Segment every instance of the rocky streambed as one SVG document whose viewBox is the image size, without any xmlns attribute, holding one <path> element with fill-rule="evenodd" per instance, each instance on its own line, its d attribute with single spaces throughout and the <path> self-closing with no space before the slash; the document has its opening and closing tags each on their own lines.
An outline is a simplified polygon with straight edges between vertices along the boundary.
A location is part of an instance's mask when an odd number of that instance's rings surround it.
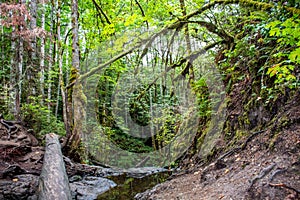
<svg viewBox="0 0 300 200">
<path fill-rule="evenodd" d="M 133 199 L 136 194 L 144 191 L 165 180 L 171 173 L 167 170 L 162 168 L 146 167 L 142 168 L 120 169 L 105 168 L 101 167 L 75 164 L 78 166 L 72 166 L 78 169 L 70 173 L 71 168 L 68 164 L 67 166 L 70 176 L 69 180 L 72 197 L 72 199 L 83 200 L 106 199 L 104 200 L 115 199 L 123 200 Z M 11 176 L 7 176 L 4 178 L 0 179 L 0 199 L 7 200 L 11 199 L 20 200 L 26 199 L 31 200 L 37 199 L 37 195 L 36 192 L 38 188 L 39 174 L 31 174 L 27 173 L 19 167 L 15 166 L 10 166 Z"/>
<path fill-rule="evenodd" d="M 0 200 L 31 200 L 38 199 L 37 193 L 45 154 L 45 148 L 37 145 L 39 144 L 36 138 L 21 125 L 13 123 L 13 128 L 12 130 L 0 124 Z M 169 171 L 163 168 L 148 167 L 124 169 L 119 169 L 88 165 L 72 162 L 68 157 L 63 157 L 70 187 L 72 199 L 82 200 L 105 199 L 133 199 L 136 193 L 142 192 L 165 180 L 170 175 Z"/>
<path fill-rule="evenodd" d="M 123 169 L 117 169 L 97 167 L 98 168 L 93 176 L 90 175 L 83 177 L 76 175 L 70 178 L 70 186 L 72 194 L 73 199 L 82 200 L 91 200 L 95 199 L 112 200 L 127 200 L 134 199 L 134 197 L 137 193 L 142 192 L 166 180 L 166 179 L 171 173 L 167 170 L 162 168 L 148 167 L 137 168 Z"/>
</svg>

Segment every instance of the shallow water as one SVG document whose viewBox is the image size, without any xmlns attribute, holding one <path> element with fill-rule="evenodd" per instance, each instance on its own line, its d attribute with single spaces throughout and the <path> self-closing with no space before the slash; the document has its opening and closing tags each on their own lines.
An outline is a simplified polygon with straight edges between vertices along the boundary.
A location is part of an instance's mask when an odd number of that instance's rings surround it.
<svg viewBox="0 0 300 200">
<path fill-rule="evenodd" d="M 144 192 L 146 190 L 151 188 L 160 183 L 164 182 L 171 174 L 171 172 L 162 172 L 154 174 L 141 178 L 135 178 L 129 177 L 125 174 L 118 176 L 106 177 L 109 179 L 113 181 L 117 184 L 117 186 L 102 194 L 98 196 L 97 200 L 129 200 L 134 199 L 134 196 L 138 193 Z"/>
</svg>

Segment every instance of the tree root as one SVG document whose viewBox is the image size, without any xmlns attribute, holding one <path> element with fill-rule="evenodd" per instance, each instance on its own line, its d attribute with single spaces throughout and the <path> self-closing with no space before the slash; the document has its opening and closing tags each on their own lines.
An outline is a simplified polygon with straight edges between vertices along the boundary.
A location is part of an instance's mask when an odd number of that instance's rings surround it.
<svg viewBox="0 0 300 200">
<path fill-rule="evenodd" d="M 298 194 L 296 195 L 300 195 L 300 190 L 297 189 L 287 185 L 283 183 L 276 183 L 278 184 L 273 183 L 269 183 L 270 186 L 273 187 L 280 187 L 285 188 L 289 190 L 291 190 L 296 193 Z"/>
<path fill-rule="evenodd" d="M 279 174 L 283 173 L 287 171 L 287 169 L 278 169 L 276 170 L 272 173 L 272 174 L 269 179 L 269 182 L 273 181 L 273 180 L 275 177 L 276 176 Z"/>
<path fill-rule="evenodd" d="M 251 181 L 250 185 L 248 189 L 249 192 L 253 186 L 258 180 L 263 178 L 264 177 L 269 173 L 271 172 L 271 170 L 277 165 L 274 163 L 270 165 L 263 169 L 258 176 L 257 176 L 253 179 Z"/>
<path fill-rule="evenodd" d="M 256 132 L 255 132 L 251 134 L 241 146 L 241 148 L 240 146 L 241 150 L 244 150 L 249 142 L 256 136 L 261 133 L 265 132 L 267 130 L 261 130 Z"/>
<path fill-rule="evenodd" d="M 255 132 L 250 135 L 245 141 L 243 144 L 238 147 L 235 148 L 230 150 L 224 154 L 219 157 L 216 161 L 218 161 L 224 159 L 224 158 L 229 156 L 241 150 L 244 150 L 249 142 L 255 137 L 261 133 L 265 132 L 267 130 L 262 130 Z"/>
<path fill-rule="evenodd" d="M 2 115 L 1 113 L 0 115 L 0 122 L 8 131 L 8 139 L 10 139 L 11 134 L 13 134 L 17 132 L 18 131 L 18 127 L 14 125 L 19 122 L 13 121 L 4 120 L 3 116 Z M 13 130 L 15 131 L 12 131 Z"/>
</svg>

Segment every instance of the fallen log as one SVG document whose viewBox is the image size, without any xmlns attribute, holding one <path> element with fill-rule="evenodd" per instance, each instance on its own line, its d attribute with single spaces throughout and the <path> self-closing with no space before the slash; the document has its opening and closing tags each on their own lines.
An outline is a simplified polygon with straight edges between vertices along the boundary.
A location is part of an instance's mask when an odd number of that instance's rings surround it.
<svg viewBox="0 0 300 200">
<path fill-rule="evenodd" d="M 41 173 L 39 180 L 38 197 L 39 200 L 72 200 L 71 195 L 68 178 L 66 172 L 65 166 L 61 150 L 61 146 L 59 142 L 58 137 L 56 134 L 51 133 L 46 135 L 46 144 L 44 158 L 43 165 Z"/>
</svg>

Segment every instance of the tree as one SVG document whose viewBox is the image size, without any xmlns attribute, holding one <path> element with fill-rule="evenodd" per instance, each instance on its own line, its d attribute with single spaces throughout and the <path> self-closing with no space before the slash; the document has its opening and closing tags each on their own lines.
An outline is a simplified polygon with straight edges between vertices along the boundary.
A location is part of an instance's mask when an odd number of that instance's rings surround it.
<svg viewBox="0 0 300 200">
<path fill-rule="evenodd" d="M 137 108 L 132 109 L 132 115 L 139 119 L 138 114 L 142 112 L 141 123 L 146 123 L 147 118 L 153 113 L 154 103 L 158 102 L 157 98 L 171 96 L 172 91 L 166 91 L 166 82 L 178 80 L 180 76 L 188 77 L 189 81 L 188 87 L 194 89 L 200 101 L 199 107 L 202 116 L 208 119 L 211 115 L 204 111 L 211 107 L 203 79 L 199 78 L 200 70 L 192 64 L 207 51 L 211 53 L 207 60 L 215 56 L 215 61 L 225 78 L 234 75 L 234 68 L 231 64 L 238 54 L 246 60 L 255 55 L 255 49 L 262 45 L 269 45 L 273 42 L 278 43 L 277 56 L 271 59 L 278 59 L 278 64 L 271 67 L 264 65 L 260 71 L 254 68 L 249 69 L 254 77 L 256 73 L 263 72 L 262 79 L 263 84 L 273 86 L 266 74 L 277 78 L 284 82 L 277 82 L 277 87 L 282 87 L 286 81 L 296 80 L 296 70 L 299 64 L 298 47 L 298 36 L 290 30 L 298 26 L 297 18 L 291 15 L 300 13 L 296 1 L 264 3 L 266 1 L 242 0 L 217 0 L 206 3 L 202 1 L 170 1 L 158 5 L 155 0 L 143 1 L 109 1 L 105 2 L 96 0 L 84 1 L 73 0 L 71 5 L 61 0 L 54 0 L 40 4 L 33 0 L 29 4 L 21 0 L 19 4 L 9 3 L 0 4 L 2 38 L 1 58 L 10 58 L 10 62 L 1 61 L 3 69 L 1 73 L 2 93 L 6 92 L 5 97 L 7 104 L 13 105 L 15 117 L 20 119 L 21 105 L 33 105 L 44 110 L 44 104 L 47 105 L 49 123 L 55 115 L 58 121 L 63 120 L 65 125 L 67 140 L 66 150 L 71 154 L 76 155 L 76 159 L 87 160 L 84 142 L 89 136 L 85 128 L 87 99 L 83 88 L 92 75 L 110 67 L 104 74 L 116 82 L 121 75 L 128 70 L 134 69 L 136 74 L 132 73 L 132 79 L 141 70 L 145 69 L 144 61 L 149 68 L 149 75 L 156 70 L 161 71 L 158 77 L 147 77 L 148 85 L 144 85 L 136 96 Z M 162 140 L 172 135 L 171 124 L 165 126 L 166 131 L 157 136 Z M 152 129 L 152 148 L 161 148 L 169 139 L 158 144 Z M 148 141 L 131 138 L 139 147 L 141 141 L 144 145 Z M 253 45 L 249 40 L 253 38 L 255 34 L 259 42 Z M 169 113 L 161 118 L 170 120 L 174 114 Z M 244 48 L 249 48 L 247 56 L 241 53 Z M 109 103 L 105 102 L 106 106 L 104 110 L 109 110 Z M 105 98 L 109 98 L 110 92 L 106 91 Z M 271 39 L 269 35 L 276 36 L 278 40 Z M 271 15 L 270 20 L 263 16 L 267 14 Z M 85 64 L 90 58 L 94 63 Z M 69 35 L 72 35 L 72 41 L 69 45 Z M 113 125 L 113 119 L 111 118 L 108 124 Z M 286 18 L 275 20 L 276 16 Z M 292 37 L 295 43 L 288 43 Z M 279 54 L 282 49 L 287 54 Z M 291 60 L 292 64 L 282 64 Z M 285 27 L 281 27 L 280 22 L 283 22 Z M 183 50 L 175 46 L 183 46 Z M 265 54 L 273 54 L 268 50 Z M 259 32 L 254 34 L 254 28 Z"/>
</svg>

